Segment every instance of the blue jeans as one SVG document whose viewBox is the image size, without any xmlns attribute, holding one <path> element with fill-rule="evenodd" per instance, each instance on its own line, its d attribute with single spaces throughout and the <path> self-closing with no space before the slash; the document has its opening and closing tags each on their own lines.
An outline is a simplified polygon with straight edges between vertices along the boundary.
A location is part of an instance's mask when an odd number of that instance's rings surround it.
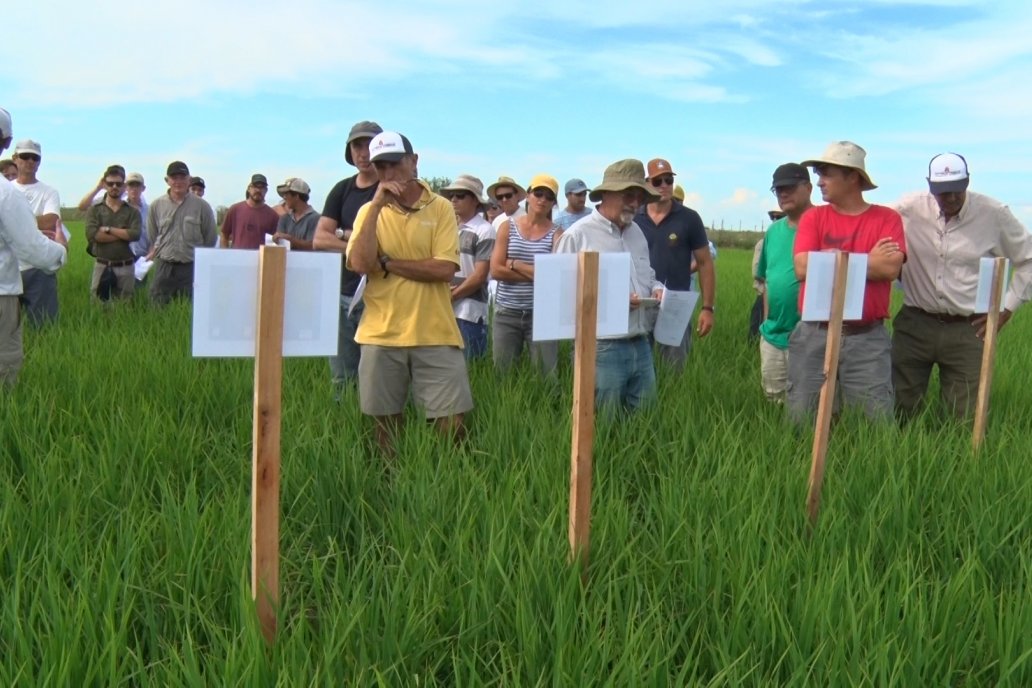
<svg viewBox="0 0 1032 688">
<path fill-rule="evenodd" d="M 341 295 L 340 300 L 337 352 L 336 356 L 328 357 L 332 382 L 338 385 L 357 382 L 360 347 L 355 341 L 355 336 L 364 308 L 364 303 L 359 303 L 349 318 L 348 311 L 354 297 Z"/>
<path fill-rule="evenodd" d="M 467 361 L 484 357 L 487 352 L 487 325 L 483 321 L 479 322 L 474 322 L 457 318 L 457 322 L 464 344 L 464 354 Z"/>
<path fill-rule="evenodd" d="M 635 410 L 656 397 L 656 382 L 651 343 L 646 335 L 625 339 L 603 340 L 598 341 L 596 347 L 596 406 L 601 410 L 613 411 L 617 406 Z"/>
</svg>

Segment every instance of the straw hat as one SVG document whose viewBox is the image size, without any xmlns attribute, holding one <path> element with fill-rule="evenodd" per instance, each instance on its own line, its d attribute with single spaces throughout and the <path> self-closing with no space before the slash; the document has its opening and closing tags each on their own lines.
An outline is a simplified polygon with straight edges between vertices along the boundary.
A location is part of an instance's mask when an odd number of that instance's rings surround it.
<svg viewBox="0 0 1032 688">
<path fill-rule="evenodd" d="M 526 196 L 526 190 L 512 178 L 507 176 L 500 176 L 497 181 L 492 184 L 488 187 L 486 192 L 488 197 L 494 199 L 496 196 L 495 192 L 499 186 L 508 186 L 513 188 L 516 193 L 517 200 L 523 200 Z"/>
<path fill-rule="evenodd" d="M 471 193 L 479 204 L 483 205 L 487 203 L 487 199 L 483 195 L 483 184 L 481 180 L 475 176 L 463 174 L 464 175 L 458 175 L 452 183 L 440 189 L 441 195 L 448 197 L 451 193 L 463 191 Z"/>
<path fill-rule="evenodd" d="M 865 166 L 866 151 L 855 143 L 848 141 L 839 141 L 832 143 L 826 148 L 822 157 L 803 161 L 802 165 L 808 167 L 814 167 L 824 164 L 829 164 L 857 170 L 863 179 L 862 190 L 869 191 L 877 188 L 866 171 Z"/>
</svg>

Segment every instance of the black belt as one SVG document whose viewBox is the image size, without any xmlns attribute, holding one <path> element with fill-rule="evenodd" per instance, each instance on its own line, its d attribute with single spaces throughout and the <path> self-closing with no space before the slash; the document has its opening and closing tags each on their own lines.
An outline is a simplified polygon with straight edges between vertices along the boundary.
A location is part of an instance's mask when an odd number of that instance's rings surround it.
<svg viewBox="0 0 1032 688">
<path fill-rule="evenodd" d="M 842 333 L 845 335 L 855 335 L 868 333 L 877 329 L 883 326 L 883 320 L 876 320 L 871 322 L 851 323 L 842 323 Z M 825 322 L 820 322 L 817 326 L 821 329 L 828 329 L 829 323 Z"/>
<path fill-rule="evenodd" d="M 135 260 L 131 259 L 120 261 L 111 261 L 99 258 L 97 258 L 97 263 L 104 266 L 113 268 L 129 266 L 135 264 Z"/>
<path fill-rule="evenodd" d="M 928 318 L 934 319 L 943 324 L 951 324 L 963 322 L 971 322 L 978 316 L 972 315 L 961 315 L 942 313 L 934 313 L 915 307 L 907 307 Z"/>
</svg>

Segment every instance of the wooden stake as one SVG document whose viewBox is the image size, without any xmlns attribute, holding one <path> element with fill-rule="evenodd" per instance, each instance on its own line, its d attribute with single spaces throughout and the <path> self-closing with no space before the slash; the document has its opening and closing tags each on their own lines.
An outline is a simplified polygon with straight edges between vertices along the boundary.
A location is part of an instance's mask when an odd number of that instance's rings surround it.
<svg viewBox="0 0 1032 688">
<path fill-rule="evenodd" d="M 596 341 L 599 257 L 598 252 L 581 252 L 579 256 L 575 350 L 569 525 L 570 561 L 580 561 L 582 579 L 586 579 L 589 554 L 592 480 L 592 458 L 594 434 L 596 355 Z"/>
<path fill-rule="evenodd" d="M 279 599 L 279 502 L 282 354 L 286 263 L 287 250 L 281 247 L 263 246 L 259 250 L 259 286 L 255 359 L 253 437 L 252 512 L 252 595 L 263 634 L 268 644 L 274 643 L 276 636 L 276 616 Z"/>
<path fill-rule="evenodd" d="M 998 257 L 994 262 L 989 308 L 985 328 L 981 369 L 976 405 L 972 443 L 975 453 L 979 451 L 984 440 L 986 428 L 991 385 L 993 376 L 998 323 L 1004 283 L 1004 275 L 1006 267 L 1006 258 Z"/>
<path fill-rule="evenodd" d="M 808 485 L 807 510 L 811 527 L 815 527 L 819 513 L 821 493 L 835 396 L 841 340 L 849 254 L 841 251 L 835 251 L 835 271 L 830 318 L 828 324 L 824 370 L 825 380 L 820 393 L 812 455 L 812 462 Z"/>
</svg>

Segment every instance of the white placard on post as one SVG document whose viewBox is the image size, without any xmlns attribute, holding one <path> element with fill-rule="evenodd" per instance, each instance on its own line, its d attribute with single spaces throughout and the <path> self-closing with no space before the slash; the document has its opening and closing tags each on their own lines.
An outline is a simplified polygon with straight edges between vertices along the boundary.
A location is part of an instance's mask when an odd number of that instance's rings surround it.
<svg viewBox="0 0 1032 688">
<path fill-rule="evenodd" d="M 534 267 L 533 341 L 575 339 L 578 257 L 575 253 L 536 255 Z M 600 253 L 599 258 L 599 282 L 596 337 L 627 335 L 629 331 L 630 298 L 631 288 L 630 274 L 631 264 L 629 253 Z"/>
<path fill-rule="evenodd" d="M 192 349 L 193 357 L 254 357 L 257 307 L 258 251 L 203 249 L 195 249 Z M 287 257 L 283 343 L 283 356 L 322 356 L 336 354 L 339 313 L 340 254 L 293 251 Z"/>
<path fill-rule="evenodd" d="M 981 257 L 979 267 L 978 284 L 973 313 L 978 314 L 988 314 L 992 288 L 993 274 L 995 257 Z M 1010 261 L 1006 260 L 1002 285 L 1005 292 L 1009 281 Z M 1000 306 L 1001 312 L 1004 308 L 1004 302 L 1001 298 Z"/>
<path fill-rule="evenodd" d="M 699 291 L 675 291 L 664 289 L 661 301 L 653 335 L 656 342 L 670 346 L 679 346 L 686 330 L 690 325 L 693 313 L 700 296 Z"/>
<path fill-rule="evenodd" d="M 808 256 L 804 298 L 801 319 L 810 322 L 814 321 L 825 322 L 830 319 L 835 267 L 835 254 L 831 252 L 809 252 Z M 846 292 L 843 319 L 847 321 L 854 320 L 861 320 L 863 316 L 863 301 L 866 284 L 866 278 L 868 255 L 864 253 L 850 253 L 848 262 Z"/>
</svg>

